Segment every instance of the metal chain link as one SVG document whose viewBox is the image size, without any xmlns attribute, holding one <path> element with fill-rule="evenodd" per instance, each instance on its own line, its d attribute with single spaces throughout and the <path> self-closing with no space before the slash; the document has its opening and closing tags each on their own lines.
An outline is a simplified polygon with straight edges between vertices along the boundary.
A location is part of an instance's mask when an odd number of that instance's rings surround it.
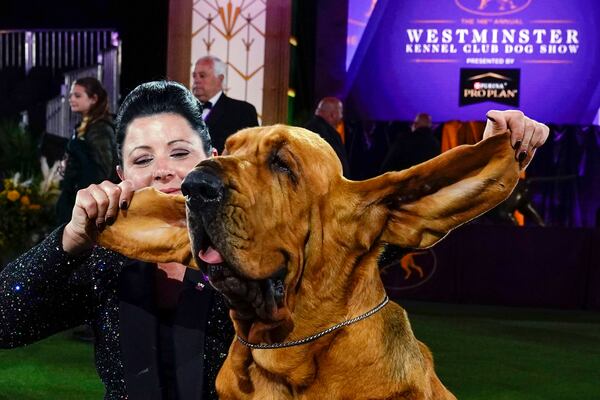
<svg viewBox="0 0 600 400">
<path fill-rule="evenodd" d="M 265 343 L 256 344 L 248 342 L 238 335 L 236 335 L 239 342 L 252 349 L 276 349 L 290 347 L 305 344 L 313 341 L 327 334 L 346 326 L 367 318 L 381 310 L 389 301 L 389 297 L 386 295 L 381 303 L 374 308 L 367 312 L 354 318 L 344 321 L 318 333 L 305 338 L 293 341 L 269 344 Z"/>
</svg>

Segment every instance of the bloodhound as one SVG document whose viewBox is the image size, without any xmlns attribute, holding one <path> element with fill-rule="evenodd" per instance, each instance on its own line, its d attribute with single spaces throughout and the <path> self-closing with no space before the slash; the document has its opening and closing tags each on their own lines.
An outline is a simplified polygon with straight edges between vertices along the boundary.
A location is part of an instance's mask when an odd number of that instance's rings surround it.
<svg viewBox="0 0 600 400">
<path fill-rule="evenodd" d="M 228 139 L 224 155 L 201 162 L 184 180 L 182 190 L 185 196 L 167 196 L 148 188 L 135 193 L 129 209 L 101 234 L 100 243 L 133 258 L 154 262 L 177 261 L 204 270 L 213 286 L 229 300 L 236 335 L 216 382 L 220 399 L 455 399 L 436 376 L 431 351 L 414 337 L 406 312 L 387 298 L 376 264 L 384 243 L 419 249 L 430 247 L 453 229 L 504 201 L 516 185 L 519 169 L 507 134 L 494 136 L 473 146 L 461 146 L 408 170 L 388 173 L 362 182 L 343 179 L 341 164 L 330 146 L 317 135 L 300 128 L 277 125 L 243 130 Z"/>
</svg>

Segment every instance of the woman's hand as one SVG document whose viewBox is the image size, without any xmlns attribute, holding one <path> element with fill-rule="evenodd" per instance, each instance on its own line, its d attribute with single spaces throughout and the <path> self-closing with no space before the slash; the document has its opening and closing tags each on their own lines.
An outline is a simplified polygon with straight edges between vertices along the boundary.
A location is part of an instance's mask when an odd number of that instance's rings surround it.
<svg viewBox="0 0 600 400">
<path fill-rule="evenodd" d="M 499 111 L 497 110 L 489 110 L 486 115 L 488 120 L 483 135 L 484 139 L 494 135 L 503 133 L 508 129 L 511 133 L 511 143 L 515 151 L 515 156 L 523 169 L 529 164 L 533 157 L 537 148 L 544 144 L 549 135 L 549 128 L 544 124 L 538 122 L 524 115 L 522 111 L 514 110 Z"/>
<path fill-rule="evenodd" d="M 96 242 L 98 234 L 107 224 L 111 225 L 117 217 L 119 209 L 126 209 L 130 203 L 134 191 L 132 181 L 125 180 L 117 185 L 109 181 L 105 181 L 99 184 L 93 184 L 86 188 L 78 191 L 71 219 L 64 229 L 62 241 L 63 248 L 67 253 L 75 255 L 92 248 Z"/>
</svg>

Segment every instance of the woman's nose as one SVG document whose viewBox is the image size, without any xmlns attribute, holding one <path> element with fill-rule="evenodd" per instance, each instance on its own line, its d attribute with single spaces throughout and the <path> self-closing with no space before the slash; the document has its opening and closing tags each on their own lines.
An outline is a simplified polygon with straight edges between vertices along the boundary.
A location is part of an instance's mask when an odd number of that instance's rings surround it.
<svg viewBox="0 0 600 400">
<path fill-rule="evenodd" d="M 170 169 L 164 168 L 156 168 L 153 172 L 153 179 L 156 180 L 163 180 L 174 177 L 174 171 Z"/>
</svg>

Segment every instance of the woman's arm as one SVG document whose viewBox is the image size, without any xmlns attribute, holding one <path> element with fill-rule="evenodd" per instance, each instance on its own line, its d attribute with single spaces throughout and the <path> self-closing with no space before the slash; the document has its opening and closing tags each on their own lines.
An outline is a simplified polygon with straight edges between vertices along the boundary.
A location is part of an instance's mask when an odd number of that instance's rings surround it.
<svg viewBox="0 0 600 400">
<path fill-rule="evenodd" d="M 8 348 L 28 344 L 70 327 L 76 326 L 91 318 L 99 299 L 105 291 L 115 287 L 118 273 L 126 258 L 120 254 L 95 246 L 98 231 L 103 229 L 106 223 L 111 224 L 117 216 L 119 207 L 126 209 L 133 195 L 132 182 L 126 180 L 117 185 L 107 181 L 78 191 L 70 221 L 67 225 L 59 227 L 42 242 L 9 264 L 0 273 L 0 348 Z"/>
<path fill-rule="evenodd" d="M 78 256 L 71 256 L 63 251 L 61 243 L 63 226 L 53 232 L 42 242 L 6 266 L 0 273 L 0 348 L 13 348 L 34 342 L 71 327 L 80 325 L 90 317 L 94 303 L 92 267 L 89 261 L 91 252 Z"/>
</svg>

